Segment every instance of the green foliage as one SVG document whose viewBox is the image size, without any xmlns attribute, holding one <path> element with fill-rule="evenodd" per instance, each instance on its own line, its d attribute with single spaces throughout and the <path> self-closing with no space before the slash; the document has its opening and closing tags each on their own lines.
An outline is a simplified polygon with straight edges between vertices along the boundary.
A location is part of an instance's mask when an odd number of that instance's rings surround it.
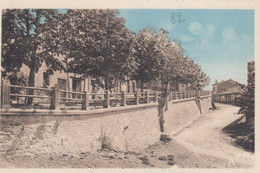
<svg viewBox="0 0 260 173">
<path fill-rule="evenodd" d="M 55 56 L 58 50 L 57 47 L 58 43 L 57 42 L 56 35 L 51 33 L 53 33 L 59 29 L 55 27 L 50 27 L 53 22 L 57 19 L 57 10 L 49 9 L 7 9 L 3 10 L 2 21 L 3 19 L 2 32 L 2 65 L 7 72 L 14 71 L 19 71 L 23 64 L 29 67 L 30 71 L 28 84 L 33 87 L 35 84 L 35 75 L 44 62 L 50 67 L 48 68 L 56 70 L 63 68 L 59 60 Z M 28 105 L 31 105 L 33 98 L 28 98 Z M 29 94 L 33 96 L 34 90 L 30 90 Z"/>
<path fill-rule="evenodd" d="M 189 83 L 193 89 L 200 89 L 209 83 L 209 77 L 204 74 L 199 66 L 193 62 L 190 58 L 184 57 L 183 53 L 184 51 L 180 44 L 176 41 L 170 41 L 168 36 L 168 32 L 163 29 L 156 34 L 149 29 L 145 29 L 137 34 L 135 39 L 134 46 L 134 56 L 137 63 L 137 69 L 134 74 L 133 72 L 132 79 L 141 80 L 141 82 L 148 82 L 152 80 L 161 80 L 163 90 L 164 85 L 173 84 L 177 82 L 185 83 Z"/>
<path fill-rule="evenodd" d="M 20 72 L 12 72 L 8 74 L 7 77 L 9 80 L 11 85 L 18 85 L 27 86 L 28 84 L 28 76 L 27 76 Z"/>
<path fill-rule="evenodd" d="M 123 81 L 134 71 L 135 63 L 133 58 L 131 55 L 131 46 L 133 35 L 130 31 L 128 31 L 124 24 L 125 20 L 116 16 L 119 14 L 117 10 L 96 10 L 98 9 L 90 10 L 87 9 L 83 10 L 69 10 L 64 14 L 60 16 L 60 20 L 56 23 L 51 25 L 55 25 L 62 29 L 58 34 L 61 41 L 61 54 L 65 56 L 65 61 L 68 65 L 68 71 L 71 72 L 88 76 L 89 75 L 105 79 L 106 83 L 105 84 L 106 88 L 111 88 L 116 80 Z"/>
<path fill-rule="evenodd" d="M 137 69 L 135 71 L 132 75 L 131 78 L 135 80 L 140 80 L 144 82 L 148 82 L 152 80 L 156 80 L 159 77 L 160 73 L 161 63 L 159 57 L 159 50 L 158 43 L 152 31 L 148 29 L 145 29 L 137 34 L 133 43 L 133 56 L 135 57 L 135 61 L 137 65 Z"/>
<path fill-rule="evenodd" d="M 50 70 L 62 70 L 87 76 L 96 77 L 101 85 L 106 89 L 110 89 L 116 86 L 117 83 L 131 79 L 143 82 L 149 82 L 153 80 L 160 80 L 162 85 L 176 82 L 189 83 L 195 89 L 200 89 L 209 83 L 209 78 L 202 71 L 200 67 L 189 58 L 183 55 L 184 50 L 177 41 L 170 41 L 166 30 L 162 29 L 157 33 L 147 28 L 136 34 L 129 31 L 125 25 L 125 19 L 118 17 L 119 11 L 110 9 L 79 9 L 75 10 L 71 9 L 67 10 L 65 14 L 59 14 L 57 10 L 49 9 L 19 9 L 9 10 L 3 10 L 2 41 L 2 65 L 7 72 L 12 71 L 18 71 L 23 64 L 30 68 L 29 81 L 29 86 L 34 86 L 34 81 L 35 75 L 44 61 Z"/>
<path fill-rule="evenodd" d="M 240 107 L 239 113 L 241 113 L 245 115 L 246 116 L 246 120 L 248 124 L 252 129 L 254 128 L 255 114 L 255 73 L 254 68 L 253 70 L 249 72 L 248 77 L 248 85 L 247 89 L 244 93 L 241 98 L 240 103 L 241 109 Z"/>
<path fill-rule="evenodd" d="M 28 76 L 27 76 L 21 72 L 17 72 L 16 71 L 7 73 L 6 72 L 2 73 L 2 78 L 7 79 L 9 80 L 11 85 L 17 85 L 24 86 L 28 86 Z M 10 92 L 13 93 L 21 93 L 22 89 L 18 88 L 10 88 Z M 11 97 L 11 99 L 15 98 L 16 97 Z"/>
<path fill-rule="evenodd" d="M 44 61 L 53 68 L 55 69 L 59 68 L 59 61 L 54 57 L 55 47 L 56 44 L 51 44 L 54 39 L 54 35 L 52 38 L 49 34 L 48 36 L 48 31 L 56 29 L 54 28 L 51 29 L 47 27 L 49 22 L 50 23 L 54 21 L 57 14 L 57 10 L 28 9 L 9 9 L 3 10 L 2 23 L 2 65 L 8 73 L 9 72 L 14 70 L 19 71 L 23 63 L 36 73 Z"/>
</svg>

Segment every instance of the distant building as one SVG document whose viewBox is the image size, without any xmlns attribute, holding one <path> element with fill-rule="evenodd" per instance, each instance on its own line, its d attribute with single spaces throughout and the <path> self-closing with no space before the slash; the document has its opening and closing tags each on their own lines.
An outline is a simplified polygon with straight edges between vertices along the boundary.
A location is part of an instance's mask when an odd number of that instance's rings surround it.
<svg viewBox="0 0 260 173">
<path fill-rule="evenodd" d="M 220 102 L 224 102 L 229 103 L 234 102 L 238 97 L 239 99 L 244 91 L 244 89 L 245 85 L 239 83 L 231 79 L 228 80 L 220 82 L 219 83 L 216 79 L 215 84 L 213 84 L 213 89 L 212 93 L 214 101 Z"/>
<path fill-rule="evenodd" d="M 185 91 L 190 91 L 192 90 L 190 86 L 190 84 L 186 84 L 182 83 L 176 81 L 174 84 L 169 84 L 169 89 L 172 91 L 184 92 Z M 144 89 L 147 90 L 161 90 L 162 85 L 161 82 L 162 81 L 153 81 L 145 83 L 144 84 Z M 136 84 L 137 89 L 140 89 L 141 87 L 141 82 L 139 81 L 137 81 Z"/>
</svg>

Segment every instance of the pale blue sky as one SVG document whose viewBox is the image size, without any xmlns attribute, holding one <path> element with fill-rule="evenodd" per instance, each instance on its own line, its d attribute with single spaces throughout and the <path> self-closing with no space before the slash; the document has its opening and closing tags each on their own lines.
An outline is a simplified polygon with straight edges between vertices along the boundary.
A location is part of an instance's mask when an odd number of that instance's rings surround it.
<svg viewBox="0 0 260 173">
<path fill-rule="evenodd" d="M 203 71 L 208 74 L 211 80 L 210 84 L 204 89 L 212 89 L 212 84 L 217 80 L 219 81 L 231 78 L 241 83 L 246 84 L 247 82 L 247 62 L 255 59 L 254 58 L 254 10 L 170 10 L 153 10 L 147 9 L 143 10 L 139 9 L 120 9 L 120 16 L 126 18 L 126 26 L 132 31 L 137 33 L 144 28 L 150 27 L 158 31 L 163 28 L 168 30 L 170 39 L 175 39 L 181 42 L 182 47 L 185 49 L 185 54 L 191 58 L 202 67 Z M 177 21 L 173 24 L 171 19 L 173 15 L 175 12 L 175 18 Z M 180 22 L 178 17 L 181 12 Z"/>
</svg>

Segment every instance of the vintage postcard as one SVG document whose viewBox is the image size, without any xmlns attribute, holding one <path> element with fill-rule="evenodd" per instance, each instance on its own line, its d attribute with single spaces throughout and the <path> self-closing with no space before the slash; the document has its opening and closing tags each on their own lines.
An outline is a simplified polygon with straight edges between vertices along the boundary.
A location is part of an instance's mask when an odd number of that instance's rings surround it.
<svg viewBox="0 0 260 173">
<path fill-rule="evenodd" d="M 114 0 L 36 1 L 11 1 L 3 0 L 1 6 L 1 101 L 0 124 L 0 172 L 26 171 L 48 171 L 52 172 L 75 171 L 98 172 L 103 171 L 150 172 L 175 171 L 216 171 L 220 170 L 258 172 L 260 163 L 258 150 L 259 138 L 259 119 L 256 115 L 259 95 L 256 88 L 259 83 L 257 75 L 257 67 L 259 63 L 259 33 L 260 3 L 256 0 L 218 0 L 214 1 L 172 0 L 154 0 L 118 1 Z"/>
</svg>

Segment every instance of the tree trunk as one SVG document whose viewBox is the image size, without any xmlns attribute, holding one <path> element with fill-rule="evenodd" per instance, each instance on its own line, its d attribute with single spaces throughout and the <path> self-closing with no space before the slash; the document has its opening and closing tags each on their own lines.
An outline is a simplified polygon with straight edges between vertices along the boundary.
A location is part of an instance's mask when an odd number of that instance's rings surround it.
<svg viewBox="0 0 260 173">
<path fill-rule="evenodd" d="M 70 86 L 69 77 L 68 66 L 67 57 L 66 60 L 66 68 L 67 82 L 67 90 L 70 91 Z M 70 92 L 69 94 L 68 92 L 68 98 L 72 97 L 71 96 Z"/>
<path fill-rule="evenodd" d="M 105 90 L 108 90 L 108 80 L 109 79 L 105 78 Z"/>
<path fill-rule="evenodd" d="M 162 95 L 164 95 L 164 81 L 162 77 L 161 82 L 161 87 Z"/>
<path fill-rule="evenodd" d="M 28 83 L 30 87 L 34 87 L 35 85 L 35 65 L 33 62 L 30 67 L 29 79 Z M 33 102 L 33 98 L 31 97 L 29 97 L 27 101 L 27 105 L 30 106 L 31 106 Z M 29 92 L 28 95 L 32 95 L 34 94 L 34 90 L 30 89 L 29 88 Z"/>
<path fill-rule="evenodd" d="M 119 93 L 119 82 L 116 82 L 116 93 Z"/>
</svg>

